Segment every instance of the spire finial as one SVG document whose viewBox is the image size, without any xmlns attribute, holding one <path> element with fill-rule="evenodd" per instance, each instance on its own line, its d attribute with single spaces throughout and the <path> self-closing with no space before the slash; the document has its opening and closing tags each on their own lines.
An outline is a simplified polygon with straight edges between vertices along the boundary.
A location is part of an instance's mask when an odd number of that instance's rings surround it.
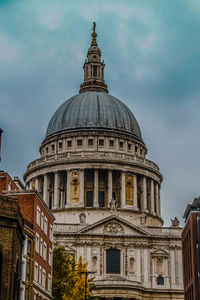
<svg viewBox="0 0 200 300">
<path fill-rule="evenodd" d="M 96 22 L 93 22 L 93 33 L 91 34 L 92 38 L 91 46 L 97 46 L 97 42 L 96 39 L 97 35 L 95 31 L 96 27 Z"/>
</svg>

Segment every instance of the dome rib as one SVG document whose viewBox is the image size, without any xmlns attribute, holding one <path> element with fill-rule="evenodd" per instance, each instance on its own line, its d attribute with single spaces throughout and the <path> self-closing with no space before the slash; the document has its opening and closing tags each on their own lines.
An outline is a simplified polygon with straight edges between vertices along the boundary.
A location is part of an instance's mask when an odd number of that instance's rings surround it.
<svg viewBox="0 0 200 300">
<path fill-rule="evenodd" d="M 72 131 L 77 131 L 81 129 L 91 130 L 92 129 L 102 129 L 114 131 L 119 131 L 123 132 L 127 134 L 137 136 L 141 141 L 142 139 L 141 132 L 137 121 L 132 113 L 128 107 L 118 99 L 109 94 L 102 92 L 88 91 L 76 95 L 70 98 L 62 104 L 54 114 L 49 123 L 46 133 L 46 138 L 53 135 L 58 134 L 62 132 Z"/>
</svg>

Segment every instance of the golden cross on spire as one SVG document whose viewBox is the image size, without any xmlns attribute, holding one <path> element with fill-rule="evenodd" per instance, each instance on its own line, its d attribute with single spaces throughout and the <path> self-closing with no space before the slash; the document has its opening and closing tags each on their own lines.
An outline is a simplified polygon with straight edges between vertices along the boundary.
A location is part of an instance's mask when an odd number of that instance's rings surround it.
<svg viewBox="0 0 200 300">
<path fill-rule="evenodd" d="M 91 34 L 92 38 L 91 46 L 97 46 L 97 42 L 96 39 L 97 35 L 95 31 L 96 27 L 96 23 L 94 21 L 93 24 L 93 33 Z"/>
</svg>

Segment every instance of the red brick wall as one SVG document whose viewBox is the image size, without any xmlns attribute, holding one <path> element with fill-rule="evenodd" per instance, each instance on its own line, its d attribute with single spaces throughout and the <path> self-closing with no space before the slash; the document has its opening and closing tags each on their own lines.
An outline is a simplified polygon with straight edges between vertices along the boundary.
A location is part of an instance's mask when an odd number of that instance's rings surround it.
<svg viewBox="0 0 200 300">
<path fill-rule="evenodd" d="M 197 299 L 196 290 L 197 292 L 197 275 L 196 268 L 197 260 L 196 253 L 197 231 L 197 214 L 196 212 L 192 212 L 189 217 L 182 233 L 182 239 L 183 249 L 182 247 L 183 255 L 183 266 L 184 284 L 184 288 L 185 300 L 196 299 Z"/>
<path fill-rule="evenodd" d="M 11 190 L 19 190 L 19 189 L 10 176 L 5 172 L 0 172 L 0 193 L 1 195 L 4 190 L 8 190 L 8 186 L 10 183 L 11 187 Z"/>
</svg>

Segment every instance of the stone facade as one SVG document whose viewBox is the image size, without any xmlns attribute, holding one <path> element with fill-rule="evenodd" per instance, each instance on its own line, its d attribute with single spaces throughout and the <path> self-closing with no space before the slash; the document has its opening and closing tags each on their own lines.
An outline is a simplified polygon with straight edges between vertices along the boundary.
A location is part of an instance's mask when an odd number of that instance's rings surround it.
<svg viewBox="0 0 200 300">
<path fill-rule="evenodd" d="M 41 157 L 30 164 L 24 176 L 27 188 L 38 190 L 47 204 L 52 210 L 56 219 L 54 226 L 54 234 L 55 244 L 64 246 L 67 253 L 74 255 L 78 259 L 81 255 L 88 264 L 88 269 L 95 278 L 96 289 L 95 293 L 103 299 L 183 299 L 181 236 L 182 229 L 174 222 L 170 228 L 163 227 L 163 221 L 161 217 L 160 196 L 160 191 L 162 176 L 157 165 L 146 158 L 147 148 L 143 140 L 139 126 L 131 111 L 118 99 L 108 94 L 107 86 L 104 81 L 104 70 L 105 64 L 101 60 L 101 52 L 97 44 L 94 24 L 92 40 L 84 66 L 84 82 L 81 86 L 80 93 L 71 98 L 62 105 L 53 116 L 49 124 L 46 136 L 40 148 Z"/>
</svg>

